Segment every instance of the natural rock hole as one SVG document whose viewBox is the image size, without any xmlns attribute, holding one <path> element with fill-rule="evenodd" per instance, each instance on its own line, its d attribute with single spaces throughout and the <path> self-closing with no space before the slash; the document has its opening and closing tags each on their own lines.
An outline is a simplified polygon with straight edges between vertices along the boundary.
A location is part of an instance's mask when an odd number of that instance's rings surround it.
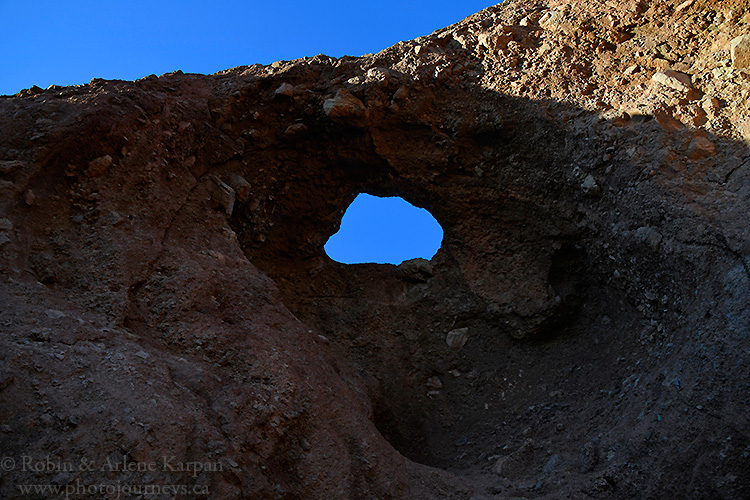
<svg viewBox="0 0 750 500">
<path fill-rule="evenodd" d="M 384 198 L 361 193 L 347 209 L 341 222 L 340 230 L 329 239 L 325 246 L 326 253 L 335 261 L 346 264 L 368 263 L 399 264 L 407 260 L 418 258 L 431 259 L 440 248 L 443 237 L 443 229 L 434 217 L 425 209 L 416 207 L 400 197 L 390 197 Z"/>
</svg>

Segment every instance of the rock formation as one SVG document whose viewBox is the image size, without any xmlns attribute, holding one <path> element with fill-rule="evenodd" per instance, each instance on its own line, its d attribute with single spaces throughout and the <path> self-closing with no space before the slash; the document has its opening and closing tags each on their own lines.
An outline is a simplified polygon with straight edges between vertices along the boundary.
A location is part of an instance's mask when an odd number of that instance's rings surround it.
<svg viewBox="0 0 750 500">
<path fill-rule="evenodd" d="M 48 485 L 78 498 L 122 497 L 303 499 L 574 498 L 747 498 L 750 494 L 750 377 L 748 370 L 750 271 L 750 124 L 747 37 L 750 33 L 750 4 L 745 1 L 508 0 L 442 30 L 364 57 L 317 57 L 230 69 L 211 76 L 175 73 L 130 82 L 95 80 L 85 86 L 28 90 L 0 98 L 0 301 L 2 498 L 43 498 L 21 492 L 22 485 Z M 443 246 L 433 260 L 391 265 L 342 265 L 326 257 L 323 248 L 349 204 L 360 192 L 402 198 L 433 213 L 445 231 Z"/>
</svg>

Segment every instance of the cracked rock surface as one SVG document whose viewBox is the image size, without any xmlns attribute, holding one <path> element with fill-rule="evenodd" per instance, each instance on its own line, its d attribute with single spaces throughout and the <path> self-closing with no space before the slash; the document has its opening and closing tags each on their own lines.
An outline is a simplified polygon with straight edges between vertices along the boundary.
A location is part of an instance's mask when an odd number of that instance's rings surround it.
<svg viewBox="0 0 750 500">
<path fill-rule="evenodd" d="M 0 100 L 0 448 L 4 458 L 0 497 L 26 498 L 17 485 L 185 485 L 198 494 L 176 493 L 168 498 L 273 499 L 748 498 L 750 494 L 750 343 L 750 150 L 750 72 L 742 61 L 750 25 L 748 1 L 560 1 L 508 0 L 442 30 L 371 55 L 337 59 L 324 56 L 235 68 L 211 75 L 173 73 L 132 82 L 96 80 L 84 86 L 26 90 Z M 391 265 L 335 263 L 322 249 L 350 203 L 361 193 L 400 197 L 431 212 L 444 228 L 444 243 L 435 258 Z M 72 471 L 30 465 L 76 464 Z M 201 463 L 201 471 L 174 465 Z"/>
</svg>

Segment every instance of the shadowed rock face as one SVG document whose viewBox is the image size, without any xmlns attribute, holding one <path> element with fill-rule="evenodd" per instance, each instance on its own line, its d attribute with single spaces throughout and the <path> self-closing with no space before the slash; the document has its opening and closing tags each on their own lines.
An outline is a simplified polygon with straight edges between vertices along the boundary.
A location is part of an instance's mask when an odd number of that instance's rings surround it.
<svg viewBox="0 0 750 500">
<path fill-rule="evenodd" d="M 623 498 L 654 497 L 747 498 L 749 486 L 747 333 L 750 326 L 748 221 L 747 72 L 731 63 L 732 42 L 749 31 L 746 2 L 558 3 L 509 1 L 434 34 L 362 58 L 315 58 L 238 68 L 209 76 L 176 73 L 129 82 L 97 80 L 86 86 L 27 91 L 0 99 L 0 216 L 2 333 L 0 443 L 17 465 L 0 482 L 3 498 L 21 498 L 17 484 L 187 485 L 206 498 Z M 446 233 L 434 259 L 394 265 L 342 265 L 329 259 L 322 248 L 360 192 L 402 198 L 433 213 Z M 19 466 L 26 463 L 96 463 L 92 469 L 52 472 Z M 203 463 L 201 472 L 172 465 Z"/>
</svg>

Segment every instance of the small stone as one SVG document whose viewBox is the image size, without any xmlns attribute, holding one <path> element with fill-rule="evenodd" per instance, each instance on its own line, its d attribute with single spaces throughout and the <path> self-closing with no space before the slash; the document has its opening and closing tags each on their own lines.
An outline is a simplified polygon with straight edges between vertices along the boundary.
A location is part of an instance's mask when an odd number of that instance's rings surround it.
<svg viewBox="0 0 750 500">
<path fill-rule="evenodd" d="M 446 344 L 451 347 L 456 349 L 460 349 L 467 343 L 469 336 L 469 330 L 468 326 L 463 328 L 455 329 L 449 332 L 446 337 Z"/>
<path fill-rule="evenodd" d="M 504 49 L 508 47 L 508 42 L 512 39 L 508 36 L 503 35 L 503 36 L 492 34 L 483 33 L 478 35 L 478 40 L 479 44 L 487 49 L 492 52 L 497 52 Z"/>
<path fill-rule="evenodd" d="M 670 69 L 665 69 L 654 74 L 652 80 L 663 85 L 676 90 L 686 92 L 692 89 L 693 87 L 690 75 Z"/>
<path fill-rule="evenodd" d="M 710 157 L 714 155 L 716 151 L 716 148 L 713 142 L 706 138 L 698 135 L 697 137 L 693 138 L 688 147 L 686 155 L 689 159 L 694 160 L 702 159 Z"/>
<path fill-rule="evenodd" d="M 624 72 L 625 76 L 629 76 L 636 73 L 640 71 L 640 66 L 638 65 L 630 65 Z"/>
<path fill-rule="evenodd" d="M 139 350 L 135 355 L 145 360 L 149 358 L 149 354 L 142 350 Z"/>
<path fill-rule="evenodd" d="M 324 101 L 323 108 L 326 115 L 335 122 L 344 123 L 360 126 L 364 125 L 364 121 L 366 114 L 366 108 L 361 100 L 344 90 L 340 90 L 335 96 Z"/>
<path fill-rule="evenodd" d="M 425 384 L 425 385 L 429 390 L 438 391 L 442 389 L 443 385 L 439 377 L 435 376 L 429 378 L 428 379 Z"/>
<path fill-rule="evenodd" d="M 106 155 L 90 161 L 88 164 L 88 169 L 83 173 L 88 177 L 93 178 L 98 177 L 104 174 L 109 168 L 112 165 L 113 161 L 112 157 L 110 155 Z"/>
<path fill-rule="evenodd" d="M 277 96 L 294 97 L 295 90 L 294 86 L 287 83 L 283 83 L 275 90 L 274 95 Z"/>
<path fill-rule="evenodd" d="M 707 96 L 701 103 L 703 109 L 706 113 L 709 119 L 714 119 L 718 112 L 721 108 L 721 103 L 718 98 L 712 97 Z"/>
<path fill-rule="evenodd" d="M 714 77 L 719 80 L 727 80 L 733 78 L 735 72 L 733 68 L 727 67 L 718 67 L 711 70 Z"/>
<path fill-rule="evenodd" d="M 24 194 L 24 203 L 28 206 L 33 206 L 35 202 L 36 198 L 35 193 L 31 190 L 27 190 Z"/>
<path fill-rule="evenodd" d="M 0 231 L 9 231 L 13 229 L 13 224 L 9 219 L 5 218 L 0 218 Z"/>
<path fill-rule="evenodd" d="M 13 373 L 3 370 L 0 373 L 0 391 L 4 390 L 12 384 L 14 380 L 14 376 Z"/>
<path fill-rule="evenodd" d="M 60 311 L 51 309 L 49 309 L 45 311 L 45 312 L 48 318 L 53 319 L 59 319 L 65 317 L 64 313 Z"/>
<path fill-rule="evenodd" d="M 0 426 L 0 432 L 7 434 L 9 434 L 13 432 L 11 427 L 8 425 L 4 425 Z"/>
<path fill-rule="evenodd" d="M 284 135 L 289 138 L 299 137 L 305 133 L 309 128 L 303 123 L 296 123 L 291 125 L 285 130 Z"/>
<path fill-rule="evenodd" d="M 50 341 L 50 334 L 49 330 L 40 328 L 36 328 L 31 330 L 30 338 L 37 342 L 46 342 Z"/>
<path fill-rule="evenodd" d="M 118 212 L 111 210 L 101 219 L 101 223 L 106 226 L 116 226 L 122 223 L 124 219 Z"/>
<path fill-rule="evenodd" d="M 25 165 L 22 161 L 13 160 L 11 161 L 0 161 L 0 175 L 5 174 L 11 174 L 23 168 Z"/>
<path fill-rule="evenodd" d="M 232 188 L 217 177 L 212 175 L 208 184 L 208 189 L 215 207 L 223 210 L 228 217 L 232 215 L 235 198 L 235 193 Z"/>
<path fill-rule="evenodd" d="M 611 38 L 614 43 L 622 43 L 633 38 L 633 34 L 627 31 L 622 31 L 619 30 L 611 32 Z"/>
<path fill-rule="evenodd" d="M 228 184 L 235 192 L 235 200 L 241 203 L 247 201 L 250 195 L 251 189 L 251 185 L 245 178 L 240 175 L 236 174 L 230 174 L 225 180 L 226 184 Z"/>
<path fill-rule="evenodd" d="M 601 195 L 601 189 L 593 176 L 589 173 L 581 185 L 582 189 L 586 195 L 595 197 Z"/>
<path fill-rule="evenodd" d="M 679 13 L 688 9 L 695 3 L 695 0 L 686 0 L 678 6 L 675 10 L 676 13 Z"/>
<path fill-rule="evenodd" d="M 735 38 L 730 43 L 730 49 L 733 67 L 741 69 L 750 69 L 750 34 L 746 34 Z"/>
<path fill-rule="evenodd" d="M 0 233 L 0 247 L 3 246 L 11 241 L 7 234 L 3 233 Z"/>
<path fill-rule="evenodd" d="M 596 445 L 592 442 L 587 442 L 583 447 L 578 458 L 578 470 L 582 473 L 592 472 L 598 463 L 598 450 Z"/>
<path fill-rule="evenodd" d="M 546 30 L 554 30 L 559 29 L 561 25 L 565 18 L 563 11 L 559 10 L 551 10 L 547 12 L 540 18 L 539 23 L 540 27 Z"/>
<path fill-rule="evenodd" d="M 635 234 L 638 238 L 649 246 L 652 250 L 657 251 L 664 237 L 657 231 L 649 227 L 639 227 L 635 232 Z"/>
<path fill-rule="evenodd" d="M 370 68 L 367 73 L 367 80 L 376 81 L 382 82 L 387 84 L 390 77 L 390 73 L 388 69 L 384 68 Z"/>
</svg>

